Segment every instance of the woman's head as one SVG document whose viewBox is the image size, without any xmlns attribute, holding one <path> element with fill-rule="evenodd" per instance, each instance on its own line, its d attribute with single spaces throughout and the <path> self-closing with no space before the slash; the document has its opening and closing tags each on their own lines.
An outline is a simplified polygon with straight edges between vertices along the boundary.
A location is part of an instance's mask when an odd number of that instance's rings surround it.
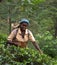
<svg viewBox="0 0 57 65">
<path fill-rule="evenodd" d="M 29 23 L 29 20 L 25 19 L 22 19 L 20 22 L 20 28 L 24 30 L 28 27 Z"/>
</svg>

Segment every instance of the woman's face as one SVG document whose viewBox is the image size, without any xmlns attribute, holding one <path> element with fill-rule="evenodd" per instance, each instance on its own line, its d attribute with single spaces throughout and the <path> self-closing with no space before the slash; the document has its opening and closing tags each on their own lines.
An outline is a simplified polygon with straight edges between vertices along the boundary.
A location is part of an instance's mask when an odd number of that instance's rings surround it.
<svg viewBox="0 0 57 65">
<path fill-rule="evenodd" d="M 20 26 L 22 30 L 27 30 L 25 29 L 29 26 L 28 25 L 27 23 L 21 23 Z"/>
</svg>

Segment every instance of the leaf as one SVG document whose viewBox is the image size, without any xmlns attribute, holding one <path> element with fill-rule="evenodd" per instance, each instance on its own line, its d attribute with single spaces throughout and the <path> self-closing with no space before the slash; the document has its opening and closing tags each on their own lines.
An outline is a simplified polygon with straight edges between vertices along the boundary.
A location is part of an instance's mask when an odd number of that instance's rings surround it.
<svg viewBox="0 0 57 65">
<path fill-rule="evenodd" d="M 8 2 L 12 2 L 12 0 L 7 0 Z"/>
</svg>

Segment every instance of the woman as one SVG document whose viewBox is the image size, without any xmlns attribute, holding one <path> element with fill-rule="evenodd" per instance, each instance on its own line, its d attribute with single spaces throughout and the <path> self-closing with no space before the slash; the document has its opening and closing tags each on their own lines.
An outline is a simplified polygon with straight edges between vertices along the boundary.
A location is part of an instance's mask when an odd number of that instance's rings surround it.
<svg viewBox="0 0 57 65">
<path fill-rule="evenodd" d="M 30 40 L 37 50 L 41 53 L 43 53 L 39 47 L 39 45 L 37 44 L 35 39 L 31 31 L 27 29 L 29 25 L 29 20 L 25 19 L 22 19 L 20 22 L 19 26 L 17 27 L 19 28 L 14 29 L 8 37 L 7 41 L 8 40 L 7 44 L 8 43 L 9 44 L 18 46 L 23 48 L 27 47 L 27 42 Z"/>
</svg>

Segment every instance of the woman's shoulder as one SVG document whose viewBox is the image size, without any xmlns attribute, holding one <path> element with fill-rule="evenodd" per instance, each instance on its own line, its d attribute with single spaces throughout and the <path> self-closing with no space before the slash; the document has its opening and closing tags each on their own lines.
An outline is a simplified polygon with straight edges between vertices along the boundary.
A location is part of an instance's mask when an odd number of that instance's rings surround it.
<svg viewBox="0 0 57 65">
<path fill-rule="evenodd" d="M 28 33 L 31 34 L 32 34 L 31 30 L 27 29 Z"/>
<path fill-rule="evenodd" d="M 13 29 L 11 33 L 15 34 L 18 30 L 18 28 L 14 29 Z"/>
</svg>

